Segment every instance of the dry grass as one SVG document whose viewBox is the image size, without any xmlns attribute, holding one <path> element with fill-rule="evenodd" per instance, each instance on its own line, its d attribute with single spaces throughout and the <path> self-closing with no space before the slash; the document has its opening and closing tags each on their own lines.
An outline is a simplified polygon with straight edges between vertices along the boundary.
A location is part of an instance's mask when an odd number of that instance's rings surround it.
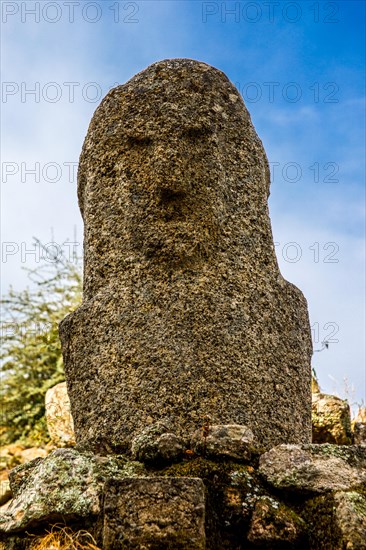
<svg viewBox="0 0 366 550">
<path fill-rule="evenodd" d="M 35 539 L 31 546 L 31 550 L 102 550 L 96 546 L 95 541 L 91 534 L 84 530 L 80 530 L 76 532 L 67 527 L 55 525 L 50 532 L 45 535 Z"/>
</svg>

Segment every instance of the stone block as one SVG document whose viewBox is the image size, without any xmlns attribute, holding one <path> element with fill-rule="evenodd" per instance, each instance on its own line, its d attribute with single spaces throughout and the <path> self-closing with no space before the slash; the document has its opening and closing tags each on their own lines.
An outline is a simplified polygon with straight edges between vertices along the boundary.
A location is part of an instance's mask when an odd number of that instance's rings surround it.
<svg viewBox="0 0 366 550">
<path fill-rule="evenodd" d="M 165 550 L 203 550 L 205 546 L 205 492 L 202 480 L 197 478 L 170 478 L 126 478 L 122 480 L 111 479 L 106 482 L 104 493 L 104 515 L 103 546 L 104 550 Z"/>
<path fill-rule="evenodd" d="M 197 453 L 212 458 L 220 458 L 233 459 L 241 461 L 249 461 L 251 457 L 251 453 L 254 446 L 254 437 L 252 432 L 247 426 L 233 425 L 208 425 L 196 431 L 192 436 L 191 441 L 192 449 Z"/>
<path fill-rule="evenodd" d="M 44 459 L 38 458 L 23 465 L 18 466 L 9 473 L 10 487 L 13 497 L 9 505 L 0 515 L 0 533 L 10 533 L 25 530 L 45 524 L 71 520 L 77 521 L 89 517 L 97 517 L 100 513 L 100 501 L 106 479 L 113 477 L 130 477 L 143 473 L 142 464 L 130 462 L 114 456 L 96 456 L 89 453 L 80 453 L 74 449 L 67 449 L 61 448 L 52 452 Z"/>
<path fill-rule="evenodd" d="M 258 547 L 267 548 L 280 547 L 296 550 L 305 548 L 305 538 L 306 526 L 304 521 L 291 510 L 271 497 L 267 496 L 263 496 L 258 499 L 251 519 L 250 528 L 248 534 L 248 541 Z"/>
</svg>

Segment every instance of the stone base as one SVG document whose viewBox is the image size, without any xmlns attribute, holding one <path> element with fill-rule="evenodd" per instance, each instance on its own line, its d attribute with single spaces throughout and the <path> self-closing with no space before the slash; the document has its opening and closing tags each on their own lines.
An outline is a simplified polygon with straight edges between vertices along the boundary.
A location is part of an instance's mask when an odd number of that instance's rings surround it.
<svg viewBox="0 0 366 550">
<path fill-rule="evenodd" d="M 158 443 L 165 434 L 150 432 L 139 440 L 141 456 L 145 456 L 148 462 L 131 461 L 125 456 L 98 456 L 75 449 L 60 449 L 12 470 L 9 477 L 13 498 L 0 508 L 0 550 L 36 550 L 40 548 L 64 548 L 63 540 L 80 541 L 81 535 L 98 550 L 125 549 L 170 550 L 241 550 L 253 548 L 300 550 L 366 550 L 366 448 L 362 446 L 330 445 L 281 445 L 259 455 L 253 452 L 249 461 L 232 457 L 243 450 L 245 429 L 222 426 L 211 431 L 213 439 L 208 438 L 200 456 L 188 449 L 179 460 L 174 456 L 174 463 L 159 463 L 161 447 L 153 445 L 155 435 Z M 54 535 L 54 545 L 50 541 L 50 534 Z M 159 460 L 155 462 L 157 450 Z"/>
<path fill-rule="evenodd" d="M 205 549 L 205 492 L 203 483 L 201 479 L 183 477 L 179 478 L 140 478 L 110 479 L 106 484 L 104 495 L 104 515 L 103 550 L 137 549 L 144 550 L 156 549 L 197 550 Z"/>
</svg>

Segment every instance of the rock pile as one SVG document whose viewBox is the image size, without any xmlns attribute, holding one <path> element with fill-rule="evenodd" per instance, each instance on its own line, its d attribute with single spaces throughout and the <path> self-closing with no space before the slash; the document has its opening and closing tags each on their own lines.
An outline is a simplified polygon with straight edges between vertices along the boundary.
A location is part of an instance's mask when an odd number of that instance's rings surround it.
<svg viewBox="0 0 366 550">
<path fill-rule="evenodd" d="M 255 548 L 338 550 L 349 548 L 366 549 L 366 447 L 325 444 L 279 445 L 268 451 L 260 451 L 248 428 L 241 426 L 213 426 L 201 435 L 209 441 L 206 448 L 200 444 L 195 450 L 184 448 L 176 455 L 178 436 L 172 432 L 164 432 L 160 424 L 138 438 L 140 461 L 132 461 L 124 456 L 100 456 L 74 449 L 57 449 L 48 456 L 17 467 L 11 472 L 10 481 L 14 497 L 0 517 L 0 531 L 4 549 L 30 549 L 54 523 L 63 522 L 77 529 L 88 529 L 100 549 L 107 550 L 129 548 L 198 550 L 203 549 L 211 550 Z M 162 455 L 160 442 L 163 434 L 170 434 L 170 444 L 166 444 Z M 191 441 L 197 442 L 197 434 L 192 434 Z"/>
</svg>

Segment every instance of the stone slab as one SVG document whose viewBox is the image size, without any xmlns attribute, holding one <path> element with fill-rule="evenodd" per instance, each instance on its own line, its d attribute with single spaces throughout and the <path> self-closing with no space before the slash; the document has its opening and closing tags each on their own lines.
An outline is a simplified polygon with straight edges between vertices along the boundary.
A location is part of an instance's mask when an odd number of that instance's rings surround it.
<svg viewBox="0 0 366 550">
<path fill-rule="evenodd" d="M 205 492 L 202 480 L 197 478 L 183 478 L 126 478 L 122 480 L 111 479 L 106 482 L 104 493 L 104 515 L 103 546 L 104 550 L 136 549 L 143 550 L 161 549 L 190 550 L 200 550 L 205 548 Z"/>
<path fill-rule="evenodd" d="M 278 489 L 302 494 L 313 493 L 325 493 L 331 491 L 339 491 L 365 487 L 366 483 L 366 448 L 359 446 L 341 446 L 329 444 L 313 444 L 309 445 L 279 445 L 261 456 L 259 463 L 259 471 L 268 483 Z"/>
</svg>

